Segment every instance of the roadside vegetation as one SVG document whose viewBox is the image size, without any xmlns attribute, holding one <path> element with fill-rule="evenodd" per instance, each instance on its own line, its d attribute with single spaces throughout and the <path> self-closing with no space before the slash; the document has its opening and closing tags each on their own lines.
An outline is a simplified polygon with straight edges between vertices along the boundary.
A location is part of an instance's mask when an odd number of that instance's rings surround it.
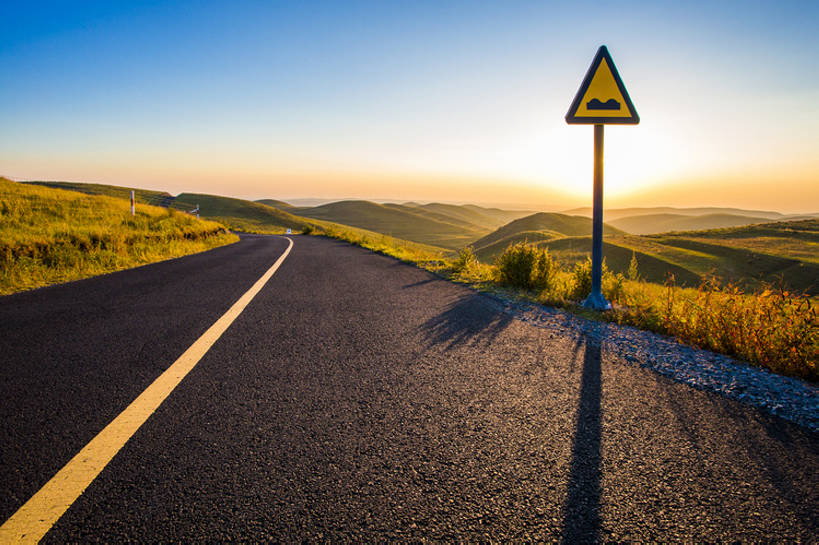
<svg viewBox="0 0 819 545">
<path fill-rule="evenodd" d="M 0 177 L 0 295 L 88 277 L 202 251 L 237 241 L 238 237 L 216 222 L 198 220 L 179 211 L 140 204 L 134 217 L 130 215 L 130 201 L 106 196 L 93 196 L 77 192 L 18 183 Z"/>
<path fill-rule="evenodd" d="M 815 298 L 777 286 L 769 285 L 756 291 L 747 292 L 732 284 L 723 284 L 711 276 L 695 288 L 677 286 L 673 275 L 669 275 L 663 285 L 642 280 L 637 254 L 633 252 L 625 274 L 612 272 L 604 262 L 602 284 L 603 293 L 613 305 L 612 311 L 600 313 L 585 309 L 579 305 L 591 291 L 591 260 L 587 259 L 566 264 L 555 259 L 547 249 L 523 242 L 512 243 L 490 264 L 480 262 L 471 247 L 461 249 L 454 258 L 444 258 L 441 252 L 431 252 L 428 248 L 408 247 L 406 242 L 381 235 L 365 236 L 341 229 L 328 232 L 309 228 L 306 234 L 320 234 L 344 240 L 415 264 L 452 280 L 469 284 L 483 291 L 499 292 L 518 298 L 558 307 L 589 318 L 615 322 L 674 336 L 690 344 L 739 358 L 777 373 L 801 378 L 814 382 L 819 381 L 819 322 Z"/>
<path fill-rule="evenodd" d="M 447 253 L 445 249 L 392 237 L 387 235 L 366 230 L 327 222 L 318 222 L 305 226 L 302 230 L 302 234 L 323 236 L 343 241 L 410 263 L 432 270 L 444 269 L 448 262 L 444 259 Z"/>
</svg>

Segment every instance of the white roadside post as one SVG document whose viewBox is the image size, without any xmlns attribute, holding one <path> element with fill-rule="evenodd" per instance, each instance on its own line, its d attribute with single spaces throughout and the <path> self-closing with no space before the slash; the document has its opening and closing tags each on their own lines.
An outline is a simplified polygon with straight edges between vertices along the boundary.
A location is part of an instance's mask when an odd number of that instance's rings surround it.
<svg viewBox="0 0 819 545">
<path fill-rule="evenodd" d="M 135 216 L 135 191 L 131 189 L 130 194 L 130 208 L 132 217 Z"/>
</svg>

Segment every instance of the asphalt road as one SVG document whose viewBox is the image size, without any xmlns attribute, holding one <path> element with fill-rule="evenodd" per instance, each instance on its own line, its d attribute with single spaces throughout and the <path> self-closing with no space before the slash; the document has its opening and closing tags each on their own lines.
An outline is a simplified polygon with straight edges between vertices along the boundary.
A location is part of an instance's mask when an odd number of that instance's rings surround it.
<svg viewBox="0 0 819 545">
<path fill-rule="evenodd" d="M 819 437 L 803 428 L 741 404 L 676 383 L 608 354 L 597 343 L 530 326 L 496 310 L 483 296 L 386 257 L 338 242 L 314 237 L 293 237 L 295 245 L 283 265 L 234 323 L 44 538 L 46 542 L 259 541 L 507 540 L 590 541 L 818 541 Z M 244 236 L 240 243 L 202 254 L 0 299 L 0 520 L 6 520 L 185 350 L 255 282 L 288 245 L 283 237 Z"/>
</svg>

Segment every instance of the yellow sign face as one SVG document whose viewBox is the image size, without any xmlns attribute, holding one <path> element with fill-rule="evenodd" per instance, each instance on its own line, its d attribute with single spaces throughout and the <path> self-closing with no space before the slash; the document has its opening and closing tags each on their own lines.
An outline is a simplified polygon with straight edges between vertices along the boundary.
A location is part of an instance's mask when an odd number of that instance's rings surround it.
<svg viewBox="0 0 819 545">
<path fill-rule="evenodd" d="M 639 124 L 639 117 L 633 105 L 605 46 L 601 46 L 566 116 L 567 123 L 574 124 Z"/>
</svg>

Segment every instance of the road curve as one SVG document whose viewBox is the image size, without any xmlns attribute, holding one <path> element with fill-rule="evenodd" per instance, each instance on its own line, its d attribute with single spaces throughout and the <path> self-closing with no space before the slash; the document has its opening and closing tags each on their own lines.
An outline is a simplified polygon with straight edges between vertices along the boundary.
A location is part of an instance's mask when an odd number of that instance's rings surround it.
<svg viewBox="0 0 819 545">
<path fill-rule="evenodd" d="M 292 252 L 269 282 L 191 372 L 48 533 L 45 542 L 88 541 L 453 540 L 457 538 L 506 540 L 619 541 L 814 540 L 817 533 L 819 439 L 815 433 L 741 404 L 673 382 L 608 354 L 595 342 L 543 330 L 500 313 L 483 296 L 386 257 L 320 237 L 295 237 Z M 243 236 L 240 243 L 202 254 L 0 299 L 0 431 L 2 435 L 0 519 L 5 520 L 161 373 L 267 270 L 289 243 L 282 237 Z"/>
</svg>

